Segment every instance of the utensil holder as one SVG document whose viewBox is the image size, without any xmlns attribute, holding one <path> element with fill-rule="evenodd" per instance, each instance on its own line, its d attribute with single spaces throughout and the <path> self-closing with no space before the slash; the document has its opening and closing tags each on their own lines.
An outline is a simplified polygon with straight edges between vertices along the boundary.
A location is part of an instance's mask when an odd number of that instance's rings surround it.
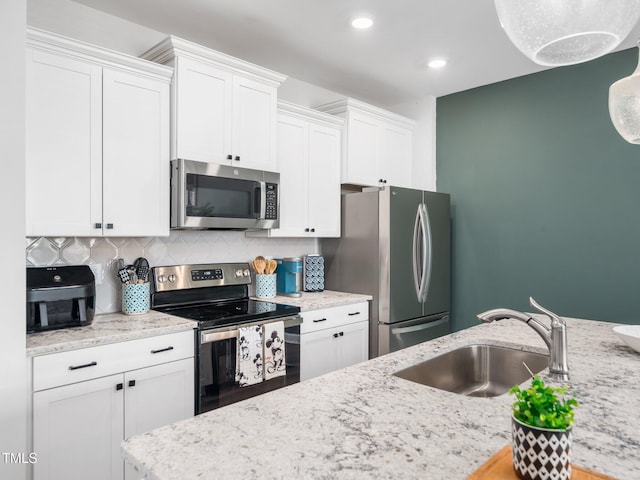
<svg viewBox="0 0 640 480">
<path fill-rule="evenodd" d="M 137 284 L 125 285 L 122 286 L 122 312 L 128 315 L 134 315 L 148 313 L 150 306 L 149 302 L 150 300 L 150 295 L 149 282 Z"/>
<path fill-rule="evenodd" d="M 274 298 L 276 295 L 276 274 L 256 274 L 256 297 L 261 298 Z"/>
</svg>

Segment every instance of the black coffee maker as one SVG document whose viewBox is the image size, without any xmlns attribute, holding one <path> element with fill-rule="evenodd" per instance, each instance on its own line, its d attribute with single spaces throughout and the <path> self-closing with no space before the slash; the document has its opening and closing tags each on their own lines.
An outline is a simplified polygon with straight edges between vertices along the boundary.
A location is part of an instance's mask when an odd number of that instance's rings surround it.
<svg viewBox="0 0 640 480">
<path fill-rule="evenodd" d="M 89 325 L 93 321 L 95 306 L 95 278 L 89 266 L 85 265 L 73 266 L 31 267 L 26 269 L 27 287 L 27 333 L 63 328 Z"/>
</svg>

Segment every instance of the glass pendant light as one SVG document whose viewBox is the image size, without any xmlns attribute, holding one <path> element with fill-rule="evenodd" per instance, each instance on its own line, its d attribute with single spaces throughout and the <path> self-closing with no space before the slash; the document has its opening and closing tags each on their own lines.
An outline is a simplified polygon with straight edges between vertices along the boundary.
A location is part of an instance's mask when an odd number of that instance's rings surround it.
<svg viewBox="0 0 640 480">
<path fill-rule="evenodd" d="M 609 93 L 609 111 L 612 122 L 620 135 L 627 141 L 633 144 L 640 144 L 640 43 L 639 45 L 639 60 L 637 68 L 633 74 L 617 81 L 610 86 Z"/>
<path fill-rule="evenodd" d="M 537 64 L 548 66 L 569 65 L 587 61 L 608 53 L 620 44 L 630 32 L 640 17 L 640 0 L 494 0 L 500 22 L 507 35 L 518 49 Z"/>
</svg>

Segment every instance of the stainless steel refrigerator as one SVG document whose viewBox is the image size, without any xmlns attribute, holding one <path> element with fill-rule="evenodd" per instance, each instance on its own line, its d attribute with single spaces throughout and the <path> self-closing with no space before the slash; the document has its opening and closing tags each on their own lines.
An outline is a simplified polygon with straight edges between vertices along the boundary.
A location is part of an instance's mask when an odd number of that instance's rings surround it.
<svg viewBox="0 0 640 480">
<path fill-rule="evenodd" d="M 370 319 L 369 357 L 372 358 L 450 333 L 450 194 L 394 187 L 342 194 L 341 238 L 322 240 L 321 248 L 325 259 L 325 289 L 373 295 Z"/>
</svg>

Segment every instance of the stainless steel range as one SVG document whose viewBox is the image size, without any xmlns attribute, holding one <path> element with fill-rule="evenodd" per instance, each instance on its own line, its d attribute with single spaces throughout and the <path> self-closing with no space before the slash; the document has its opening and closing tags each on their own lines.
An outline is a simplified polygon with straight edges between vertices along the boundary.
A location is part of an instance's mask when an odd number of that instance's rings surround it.
<svg viewBox="0 0 640 480">
<path fill-rule="evenodd" d="M 195 410 L 198 414 L 295 383 L 299 382 L 299 337 L 302 320 L 297 307 L 250 299 L 248 295 L 248 285 L 252 282 L 248 263 L 221 263 L 216 264 L 181 265 L 156 267 L 152 268 L 153 291 L 150 304 L 154 310 L 196 321 L 198 325 L 195 342 L 196 353 Z M 283 321 L 284 335 L 284 362 L 280 376 L 249 385 L 238 380 L 240 362 L 239 342 L 242 332 L 276 324 Z"/>
</svg>

